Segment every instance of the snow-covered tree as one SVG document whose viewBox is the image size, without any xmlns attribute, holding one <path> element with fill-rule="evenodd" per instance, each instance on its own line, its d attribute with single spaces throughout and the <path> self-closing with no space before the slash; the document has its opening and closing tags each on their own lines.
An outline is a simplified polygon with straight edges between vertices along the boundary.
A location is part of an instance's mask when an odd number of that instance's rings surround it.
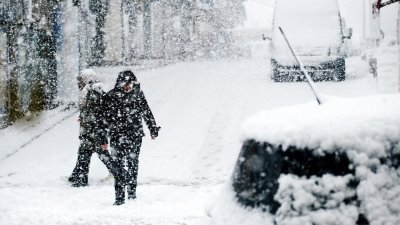
<svg viewBox="0 0 400 225">
<path fill-rule="evenodd" d="M 89 7 L 90 11 L 95 17 L 95 35 L 93 39 L 92 50 L 91 49 L 92 55 L 92 59 L 91 57 L 92 64 L 97 65 L 101 65 L 105 50 L 104 35 L 105 18 L 108 12 L 110 3 L 109 0 L 89 0 Z"/>
</svg>

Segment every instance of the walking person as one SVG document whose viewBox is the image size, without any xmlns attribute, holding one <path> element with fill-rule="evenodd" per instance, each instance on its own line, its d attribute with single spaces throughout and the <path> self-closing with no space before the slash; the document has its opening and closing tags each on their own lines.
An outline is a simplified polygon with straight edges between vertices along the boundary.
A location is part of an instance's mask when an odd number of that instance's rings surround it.
<svg viewBox="0 0 400 225">
<path fill-rule="evenodd" d="M 96 73 L 90 69 L 85 69 L 80 72 L 77 78 L 78 86 L 81 91 L 81 94 L 79 100 L 79 113 L 80 133 L 79 137 L 80 143 L 77 162 L 72 174 L 68 179 L 72 184 L 73 187 L 80 187 L 88 185 L 88 179 L 89 167 L 92 154 L 96 152 L 101 160 L 119 183 L 124 183 L 129 175 L 124 169 L 117 166 L 111 157 L 108 151 L 107 124 L 105 118 L 104 98 L 105 92 L 102 84 L 97 77 Z"/>
<path fill-rule="evenodd" d="M 142 90 L 133 72 L 128 70 L 119 73 L 115 86 L 112 90 L 107 93 L 107 119 L 109 124 L 110 136 L 110 146 L 115 151 L 116 157 L 116 161 L 119 167 L 123 168 L 126 162 L 130 178 L 126 185 L 115 179 L 116 200 L 115 205 L 120 205 L 125 203 L 125 191 L 127 191 L 128 199 L 136 199 L 136 194 L 137 180 L 139 159 L 139 155 L 144 134 L 142 119 L 144 120 L 150 132 L 152 140 L 157 137 L 160 127 L 158 127 Z"/>
</svg>

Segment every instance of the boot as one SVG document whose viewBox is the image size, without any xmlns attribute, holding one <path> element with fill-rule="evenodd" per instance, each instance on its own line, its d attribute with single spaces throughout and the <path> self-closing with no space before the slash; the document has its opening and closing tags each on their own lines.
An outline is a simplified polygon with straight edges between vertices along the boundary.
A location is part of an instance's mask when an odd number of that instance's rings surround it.
<svg viewBox="0 0 400 225">
<path fill-rule="evenodd" d="M 74 183 L 77 179 L 77 177 L 72 175 L 69 177 L 68 176 L 68 180 L 70 183 Z"/>
<path fill-rule="evenodd" d="M 136 188 L 132 188 L 132 186 L 130 185 L 127 186 L 128 200 L 132 200 L 136 198 Z"/>
<path fill-rule="evenodd" d="M 122 185 L 118 182 L 116 182 L 115 187 L 115 197 L 116 201 L 115 201 L 114 205 L 120 205 L 125 203 L 125 189 L 124 185 Z"/>
<path fill-rule="evenodd" d="M 74 187 L 83 187 L 88 186 L 88 178 L 86 177 L 80 177 L 78 178 L 77 178 L 73 181 L 71 186 Z"/>
<path fill-rule="evenodd" d="M 112 205 L 118 206 L 126 203 L 125 202 L 123 199 L 116 199 L 115 203 Z"/>
<path fill-rule="evenodd" d="M 77 182 L 74 182 L 70 185 L 73 187 L 84 187 L 88 186 L 88 183 L 76 181 Z"/>
<path fill-rule="evenodd" d="M 128 200 L 132 200 L 136 198 L 136 194 L 132 193 L 134 194 L 129 193 L 128 196 Z"/>
</svg>

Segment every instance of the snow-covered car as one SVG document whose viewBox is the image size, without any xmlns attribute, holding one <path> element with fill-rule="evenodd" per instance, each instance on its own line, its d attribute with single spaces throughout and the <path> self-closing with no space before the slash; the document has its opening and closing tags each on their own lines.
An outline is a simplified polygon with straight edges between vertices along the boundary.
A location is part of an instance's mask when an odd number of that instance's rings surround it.
<svg viewBox="0 0 400 225">
<path fill-rule="evenodd" d="M 345 80 L 345 71 L 346 39 L 351 37 L 351 29 L 346 29 L 344 21 L 340 14 L 339 8 L 337 0 L 276 0 L 275 3 L 270 46 L 271 52 L 271 78 L 276 82 L 299 81 L 304 80 L 303 74 L 293 57 L 279 29 L 280 26 L 285 33 L 291 44 L 305 68 L 310 74 L 314 81 L 330 80 L 339 81 Z"/>
<path fill-rule="evenodd" d="M 230 186 L 223 192 L 223 196 L 207 211 L 215 224 L 232 224 L 240 220 L 240 224 L 265 225 L 303 225 L 307 224 L 330 225 L 364 225 L 368 224 L 385 225 L 400 225 L 400 94 L 394 94 L 344 99 L 332 99 L 319 106 L 313 103 L 264 111 L 247 119 L 243 127 L 243 145 L 235 167 Z"/>
</svg>

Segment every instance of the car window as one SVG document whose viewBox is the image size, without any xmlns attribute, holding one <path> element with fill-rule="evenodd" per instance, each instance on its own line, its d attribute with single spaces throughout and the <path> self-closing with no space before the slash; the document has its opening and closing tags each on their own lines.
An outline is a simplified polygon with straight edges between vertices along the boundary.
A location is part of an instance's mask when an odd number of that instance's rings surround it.
<svg viewBox="0 0 400 225">
<path fill-rule="evenodd" d="M 328 152 L 305 148 L 303 149 L 292 146 L 284 150 L 281 146 L 275 146 L 267 142 L 258 142 L 254 140 L 247 140 L 243 144 L 233 177 L 233 186 L 237 197 L 239 201 L 246 206 L 259 207 L 266 209 L 273 213 L 279 208 L 279 203 L 273 199 L 279 187 L 278 180 L 281 174 L 292 174 L 301 177 L 322 176 L 326 174 L 330 174 L 338 176 L 343 176 L 349 174 L 354 174 L 354 169 L 347 155 L 342 151 L 334 151 Z"/>
</svg>

